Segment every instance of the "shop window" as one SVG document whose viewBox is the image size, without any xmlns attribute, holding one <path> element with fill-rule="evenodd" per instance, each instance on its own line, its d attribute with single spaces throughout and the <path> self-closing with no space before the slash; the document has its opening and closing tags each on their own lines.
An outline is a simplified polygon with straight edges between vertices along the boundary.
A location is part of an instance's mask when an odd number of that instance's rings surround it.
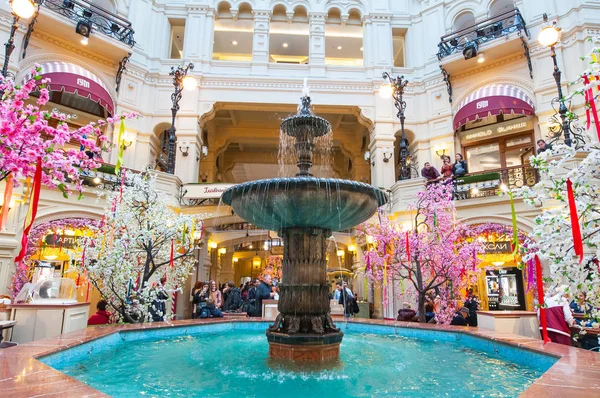
<svg viewBox="0 0 600 398">
<path fill-rule="evenodd" d="M 226 2 L 222 2 L 218 5 L 214 31 L 213 60 L 240 61 L 245 61 L 250 62 L 252 59 L 254 20 L 252 9 L 248 3 L 243 3 L 236 9 Z"/>
<path fill-rule="evenodd" d="M 392 28 L 393 53 L 393 61 L 395 67 L 405 67 L 405 39 L 406 29 L 398 28 Z"/>
<path fill-rule="evenodd" d="M 174 59 L 183 59 L 184 32 L 185 33 L 185 19 L 169 19 L 171 27 L 170 38 L 170 52 L 169 58 Z"/>
<path fill-rule="evenodd" d="M 296 7 L 293 11 L 289 11 L 282 5 L 278 5 L 273 10 L 273 14 L 270 27 L 270 62 L 279 63 L 304 64 L 308 63 L 309 51 L 309 22 L 307 12 L 305 8 L 301 6 Z"/>
<path fill-rule="evenodd" d="M 325 56 L 325 60 L 326 64 L 336 65 L 359 66 L 363 66 L 363 32 L 362 19 L 359 11 L 355 9 L 349 11 L 348 15 L 342 15 L 340 10 L 336 8 L 332 8 L 328 12 L 326 23 L 325 36 L 326 45 Z"/>
<path fill-rule="evenodd" d="M 503 137 L 496 140 L 475 145 L 465 148 L 465 152 L 470 173 L 474 173 L 513 167 L 528 165 L 530 156 L 534 155 L 533 134 L 529 132 L 528 133 L 516 136 Z"/>
</svg>

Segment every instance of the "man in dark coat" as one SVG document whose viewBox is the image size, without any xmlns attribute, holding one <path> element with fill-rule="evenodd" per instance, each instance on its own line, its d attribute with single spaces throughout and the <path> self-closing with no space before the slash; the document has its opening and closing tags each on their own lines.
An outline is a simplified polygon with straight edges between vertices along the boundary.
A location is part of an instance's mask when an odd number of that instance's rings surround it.
<svg viewBox="0 0 600 398">
<path fill-rule="evenodd" d="M 262 317 L 262 301 L 265 299 L 269 299 L 273 297 L 274 293 L 272 292 L 271 281 L 271 275 L 265 275 L 262 282 L 260 284 L 257 289 L 256 302 L 255 316 Z"/>
<path fill-rule="evenodd" d="M 478 326 L 477 319 L 477 311 L 479 308 L 479 302 L 476 296 L 473 295 L 472 289 L 468 289 L 467 294 L 467 298 L 463 306 L 469 309 L 468 325 L 474 327 Z"/>
<path fill-rule="evenodd" d="M 459 312 L 456 313 L 450 324 L 452 325 L 461 326 L 468 326 L 467 319 L 469 315 L 469 309 L 465 307 L 462 307 Z"/>
<path fill-rule="evenodd" d="M 256 304 L 257 292 L 257 288 L 260 283 L 259 279 L 255 279 L 251 282 L 251 286 L 248 290 L 247 301 L 247 312 L 248 316 L 253 317 L 251 316 L 256 316 Z"/>
<path fill-rule="evenodd" d="M 242 305 L 241 293 L 239 288 L 235 287 L 233 281 L 229 281 L 227 284 L 225 296 L 224 311 L 227 312 L 233 312 L 239 310 Z"/>
</svg>

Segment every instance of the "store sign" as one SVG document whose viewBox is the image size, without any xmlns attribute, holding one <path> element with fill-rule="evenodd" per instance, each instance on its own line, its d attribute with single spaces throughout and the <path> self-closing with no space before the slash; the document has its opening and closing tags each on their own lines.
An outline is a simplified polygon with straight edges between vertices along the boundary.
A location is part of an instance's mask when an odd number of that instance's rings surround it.
<svg viewBox="0 0 600 398">
<path fill-rule="evenodd" d="M 221 184 L 218 183 L 214 184 L 189 184 L 184 187 L 187 191 L 184 197 L 187 199 L 205 199 L 220 198 L 224 192 L 228 189 L 234 185 L 232 184 Z"/>
<path fill-rule="evenodd" d="M 514 133 L 533 129 L 533 121 L 531 117 L 528 117 L 509 121 L 483 127 L 479 129 L 473 129 L 460 133 L 462 145 L 473 142 L 487 139 L 500 136 L 508 135 Z"/>
<path fill-rule="evenodd" d="M 511 242 L 509 241 L 498 241 L 494 242 L 484 242 L 483 244 L 484 252 L 487 254 L 508 253 L 512 253 L 511 246 Z"/>
<path fill-rule="evenodd" d="M 59 235 L 51 234 L 44 237 L 44 242 L 49 246 L 68 248 L 74 248 L 83 246 L 85 237 L 83 236 L 75 236 Z"/>
</svg>

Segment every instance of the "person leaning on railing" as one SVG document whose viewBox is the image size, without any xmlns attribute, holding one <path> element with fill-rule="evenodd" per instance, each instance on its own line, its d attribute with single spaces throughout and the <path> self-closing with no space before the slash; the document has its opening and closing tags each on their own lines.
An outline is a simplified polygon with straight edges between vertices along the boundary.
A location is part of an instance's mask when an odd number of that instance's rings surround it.
<svg viewBox="0 0 600 398">
<path fill-rule="evenodd" d="M 455 179 L 456 178 L 457 178 L 465 176 L 468 172 L 468 167 L 466 162 L 463 157 L 461 153 L 456 153 L 455 156 L 455 160 L 456 160 L 452 167 L 452 173 Z"/>
</svg>

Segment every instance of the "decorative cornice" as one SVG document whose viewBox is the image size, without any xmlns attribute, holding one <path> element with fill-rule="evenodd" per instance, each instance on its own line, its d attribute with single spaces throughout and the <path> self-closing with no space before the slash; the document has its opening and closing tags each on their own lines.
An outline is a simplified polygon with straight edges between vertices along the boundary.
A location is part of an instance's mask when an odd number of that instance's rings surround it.
<svg viewBox="0 0 600 398">
<path fill-rule="evenodd" d="M 75 46 L 70 43 L 50 34 L 42 31 L 34 30 L 32 36 L 40 40 L 45 41 L 74 53 L 85 57 L 106 66 L 117 69 L 118 64 L 115 62 L 105 57 L 101 56 L 94 52 L 88 51 L 84 49 L 80 46 Z"/>
<path fill-rule="evenodd" d="M 262 81 L 255 81 L 241 80 L 237 81 L 227 80 L 203 80 L 201 83 L 201 87 L 213 88 L 228 88 L 273 90 L 298 91 L 302 91 L 302 84 L 292 84 L 285 82 L 278 83 Z M 368 93 L 373 92 L 373 87 L 367 84 L 363 85 L 339 84 L 310 84 L 309 89 L 313 91 L 355 92 Z"/>
</svg>

